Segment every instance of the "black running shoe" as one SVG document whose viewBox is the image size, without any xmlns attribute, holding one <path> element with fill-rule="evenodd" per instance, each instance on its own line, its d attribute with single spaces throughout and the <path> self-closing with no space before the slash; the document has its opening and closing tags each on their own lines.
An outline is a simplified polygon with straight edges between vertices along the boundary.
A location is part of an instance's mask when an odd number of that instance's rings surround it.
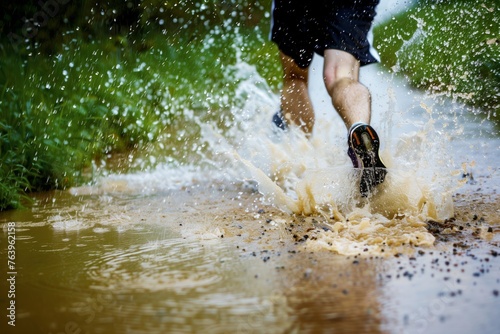
<svg viewBox="0 0 500 334">
<path fill-rule="evenodd" d="M 276 127 L 284 131 L 285 130 L 289 127 L 288 126 L 284 117 L 281 110 L 278 110 L 273 116 L 272 121 Z"/>
<path fill-rule="evenodd" d="M 360 183 L 360 192 L 363 197 L 367 197 L 374 187 L 383 182 L 384 182 L 387 171 L 386 167 L 379 156 L 379 151 L 380 143 L 379 138 L 375 130 L 370 125 L 363 123 L 356 123 L 350 129 L 348 137 L 348 154 L 355 168 L 362 168 L 362 173 Z"/>
</svg>

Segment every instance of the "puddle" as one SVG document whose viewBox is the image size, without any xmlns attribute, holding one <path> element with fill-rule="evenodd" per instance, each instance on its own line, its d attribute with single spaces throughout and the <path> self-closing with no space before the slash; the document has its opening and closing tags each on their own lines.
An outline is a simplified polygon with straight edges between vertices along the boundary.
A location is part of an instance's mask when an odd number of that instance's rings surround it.
<svg viewBox="0 0 500 334">
<path fill-rule="evenodd" d="M 328 227 L 319 217 L 290 215 L 262 202 L 261 195 L 238 184 L 225 188 L 199 184 L 182 190 L 166 191 L 146 196 L 108 194 L 109 198 L 104 204 L 99 196 L 75 196 L 68 192 L 47 194 L 38 198 L 34 207 L 29 210 L 2 213 L 1 221 L 16 221 L 17 280 L 16 284 L 17 324 L 15 330 L 19 332 L 64 333 L 68 330 L 97 333 L 149 332 L 270 333 L 296 332 L 325 333 L 333 331 L 348 332 L 439 333 L 452 330 L 458 333 L 477 331 L 493 333 L 499 325 L 495 311 L 500 305 L 500 260 L 498 256 L 500 243 L 497 205 L 479 204 L 475 210 L 463 204 L 457 206 L 457 219 L 446 224 L 437 223 L 427 228 L 437 241 L 429 245 L 413 246 L 413 253 L 391 254 L 389 244 L 385 255 L 341 255 L 315 244 L 334 240 Z M 79 228 L 67 223 L 75 220 L 68 208 L 87 207 L 77 218 Z M 491 230 L 483 230 L 484 219 Z"/>
</svg>

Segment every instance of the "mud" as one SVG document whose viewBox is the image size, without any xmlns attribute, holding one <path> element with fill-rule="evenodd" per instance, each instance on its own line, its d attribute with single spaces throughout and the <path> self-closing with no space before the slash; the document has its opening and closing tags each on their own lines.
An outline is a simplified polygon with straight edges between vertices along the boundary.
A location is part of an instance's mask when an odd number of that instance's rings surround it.
<svg viewBox="0 0 500 334">
<path fill-rule="evenodd" d="M 1 222 L 16 222 L 19 260 L 17 325 L 13 333 L 58 333 L 71 326 L 85 333 L 163 332 L 254 333 L 323 333 L 344 332 L 367 333 L 468 333 L 473 332 L 494 333 L 500 324 L 496 312 L 500 304 L 500 260 L 498 255 L 500 251 L 498 194 L 478 195 L 471 203 L 465 195 L 455 194 L 455 216 L 445 222 L 427 221 L 425 227 L 435 238 L 435 243 L 427 246 L 406 245 L 403 252 L 392 252 L 389 244 L 386 252 L 375 254 L 361 250 L 359 254 L 347 256 L 315 246 L 315 242 L 331 229 L 331 222 L 326 217 L 289 215 L 264 202 L 261 194 L 243 184 L 199 184 L 179 189 L 141 195 L 121 185 L 104 189 L 78 189 L 38 196 L 34 206 L 27 210 L 2 213 Z"/>
</svg>

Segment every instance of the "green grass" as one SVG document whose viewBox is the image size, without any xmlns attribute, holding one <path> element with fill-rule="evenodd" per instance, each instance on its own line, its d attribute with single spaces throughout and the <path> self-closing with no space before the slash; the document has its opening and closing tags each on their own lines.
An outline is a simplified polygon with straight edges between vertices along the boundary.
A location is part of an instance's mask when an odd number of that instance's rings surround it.
<svg viewBox="0 0 500 334">
<path fill-rule="evenodd" d="M 237 103 L 234 94 L 239 78 L 235 77 L 231 65 L 235 65 L 237 53 L 245 61 L 259 67 L 276 87 L 279 81 L 279 66 L 276 50 L 264 35 L 268 34 L 257 26 L 240 27 L 228 26 L 224 29 L 189 29 L 180 34 L 171 34 L 157 30 L 144 31 L 140 46 L 125 36 L 101 36 L 89 40 L 74 32 L 64 37 L 66 41 L 55 55 L 47 55 L 34 49 L 19 53 L 8 51 L 4 46 L 0 62 L 0 210 L 19 207 L 28 192 L 64 188 L 87 181 L 88 177 L 82 171 L 94 161 L 112 153 L 127 152 L 132 149 L 142 149 L 163 134 L 173 132 L 172 123 L 182 121 L 185 110 L 193 111 L 201 118 L 218 118 Z M 167 148 L 165 154 L 173 153 L 172 148 Z M 196 129 L 182 129 L 186 131 L 196 131 Z M 215 109 L 217 113 L 206 112 Z"/>
<path fill-rule="evenodd" d="M 414 8 L 375 28 L 374 32 L 376 46 L 380 51 L 383 64 L 394 71 L 406 75 L 414 86 L 434 93 L 448 96 L 454 99 L 458 99 L 472 106 L 477 107 L 476 112 L 481 113 L 498 125 L 500 118 L 498 111 L 500 107 L 500 28 L 499 4 L 494 0 L 469 0 L 465 1 L 442 1 L 438 2 L 424 1 Z"/>
</svg>

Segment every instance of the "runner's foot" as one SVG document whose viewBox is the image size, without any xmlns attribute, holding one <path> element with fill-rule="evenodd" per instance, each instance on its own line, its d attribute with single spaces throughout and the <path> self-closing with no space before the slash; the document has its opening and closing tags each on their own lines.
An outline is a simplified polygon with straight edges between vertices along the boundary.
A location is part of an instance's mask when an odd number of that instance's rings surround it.
<svg viewBox="0 0 500 334">
<path fill-rule="evenodd" d="M 282 130 L 286 130 L 288 127 L 288 126 L 284 117 L 281 110 L 278 110 L 273 116 L 272 121 L 276 127 Z"/>
<path fill-rule="evenodd" d="M 363 123 L 356 123 L 351 126 L 348 137 L 348 154 L 355 168 L 362 168 L 362 173 L 360 183 L 360 192 L 363 197 L 367 197 L 374 187 L 383 182 L 387 173 L 386 167 L 379 156 L 379 151 L 380 143 L 378 135 L 370 125 Z"/>
</svg>

